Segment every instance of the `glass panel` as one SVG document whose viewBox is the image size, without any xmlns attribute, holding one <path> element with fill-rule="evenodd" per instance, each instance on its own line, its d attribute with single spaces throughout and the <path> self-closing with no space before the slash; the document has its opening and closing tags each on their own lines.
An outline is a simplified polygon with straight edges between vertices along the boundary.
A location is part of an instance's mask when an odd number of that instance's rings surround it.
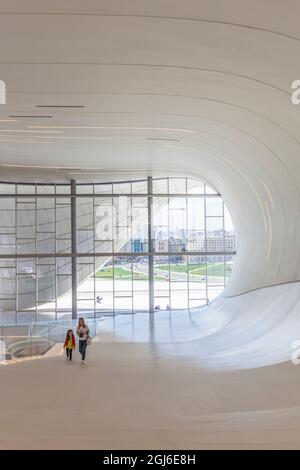
<svg viewBox="0 0 300 470">
<path fill-rule="evenodd" d="M 35 237 L 35 203 L 21 203 L 17 201 L 17 205 L 17 235 L 18 239 L 27 239 Z"/>
<path fill-rule="evenodd" d="M 22 274 L 17 276 L 18 286 L 18 310 L 21 310 L 29 308 L 35 308 L 36 300 L 36 278 L 35 273 Z"/>
<path fill-rule="evenodd" d="M 153 194 L 167 194 L 168 192 L 168 180 L 166 179 L 153 179 L 152 185 L 153 189 Z"/>
<path fill-rule="evenodd" d="M 202 255 L 197 255 L 193 256 L 190 256 L 188 261 L 189 265 L 189 300 L 202 299 L 206 299 L 206 256 Z"/>
<path fill-rule="evenodd" d="M 53 185 L 41 185 L 37 184 L 36 189 L 37 194 L 55 194 L 55 186 Z"/>
<path fill-rule="evenodd" d="M 131 234 L 132 243 L 131 250 L 135 253 L 144 253 L 148 251 L 148 211 L 147 207 L 133 207 L 132 210 L 132 216 L 131 223 L 132 221 Z"/>
<path fill-rule="evenodd" d="M 224 220 L 225 238 L 224 242 L 225 246 L 225 251 L 232 252 L 236 251 L 237 247 L 237 242 L 235 233 L 231 217 L 225 205 L 224 206 Z"/>
<path fill-rule="evenodd" d="M 125 183 L 113 183 L 113 193 L 116 194 L 130 194 L 131 192 L 131 183 L 127 182 L 123 182 Z"/>
<path fill-rule="evenodd" d="M 180 198 L 170 199 L 169 206 L 169 231 L 170 247 L 170 251 L 182 252 L 186 251 L 187 245 L 187 230 L 186 232 L 187 224 L 186 203 L 186 199 Z"/>
<path fill-rule="evenodd" d="M 71 202 L 70 198 L 57 198 L 56 201 L 56 237 L 62 239 L 71 238 Z"/>
<path fill-rule="evenodd" d="M 144 181 L 132 182 L 132 193 L 135 194 L 147 194 L 147 182 L 146 180 Z"/>
<path fill-rule="evenodd" d="M 187 217 L 188 217 L 187 221 L 189 233 L 190 233 L 192 238 L 194 238 L 193 235 L 194 232 L 204 231 L 205 226 L 204 207 L 204 198 L 191 198 L 187 200 Z"/>
<path fill-rule="evenodd" d="M 114 211 L 113 202 L 111 198 L 94 198 L 94 234 L 95 250 L 98 252 L 102 245 L 104 252 L 113 252 L 114 225 Z"/>
<path fill-rule="evenodd" d="M 207 270 L 208 282 L 217 283 L 222 282 L 223 284 L 224 280 L 224 256 L 208 256 L 207 259 Z"/>
<path fill-rule="evenodd" d="M 207 256 L 207 281 L 208 297 L 209 301 L 210 301 L 222 292 L 224 288 L 225 282 L 225 269 L 224 256 Z"/>
<path fill-rule="evenodd" d="M 127 313 L 133 312 L 132 311 L 132 259 L 127 257 L 116 257 L 113 261 L 114 287 L 114 306 L 115 312 L 121 311 Z"/>
<path fill-rule="evenodd" d="M 71 251 L 71 239 L 69 238 L 67 239 L 57 239 L 56 242 L 56 250 L 58 254 L 61 253 L 70 253 Z"/>
<path fill-rule="evenodd" d="M 132 259 L 132 271 L 133 281 L 132 285 L 133 295 L 133 309 L 135 312 L 140 311 L 148 311 L 149 307 L 149 268 L 148 257 L 137 257 Z"/>
<path fill-rule="evenodd" d="M 170 307 L 172 310 L 179 309 L 187 309 L 188 307 L 188 293 L 186 289 L 179 289 L 179 288 L 178 284 L 171 289 L 171 298 Z"/>
<path fill-rule="evenodd" d="M 77 184 L 76 189 L 76 193 L 79 194 L 93 194 L 94 190 L 93 184 Z"/>
<path fill-rule="evenodd" d="M 113 242 L 111 241 L 100 241 L 96 240 L 94 241 L 95 253 L 112 253 L 113 249 Z"/>
<path fill-rule="evenodd" d="M 36 253 L 46 253 L 48 254 L 55 253 L 56 242 L 55 238 L 55 234 L 39 233 L 37 233 L 36 238 Z"/>
<path fill-rule="evenodd" d="M 56 194 L 70 194 L 71 192 L 71 186 L 70 184 L 68 185 L 56 185 Z"/>
<path fill-rule="evenodd" d="M 0 183 L 0 194 L 15 194 L 16 192 L 16 185 L 14 184 L 10 184 Z"/>
<path fill-rule="evenodd" d="M 40 232 L 46 233 L 50 232 L 55 233 L 55 198 L 36 198 L 36 219 L 37 231 Z"/>
<path fill-rule="evenodd" d="M 95 307 L 98 314 L 102 312 L 113 312 L 113 293 L 114 289 L 113 274 L 113 265 L 112 260 L 106 257 L 97 257 L 95 260 L 95 265 L 96 269 L 95 276 L 95 299 L 96 305 Z"/>
<path fill-rule="evenodd" d="M 188 179 L 187 182 L 187 193 L 190 194 L 204 194 L 204 183 L 200 181 L 191 179 Z"/>
<path fill-rule="evenodd" d="M 15 203 L 15 199 L 1 198 L 0 201 L 0 218 L 1 222 L 0 231 L 0 254 L 14 254 L 16 251 L 16 229 L 15 224 L 16 220 Z"/>
<path fill-rule="evenodd" d="M 55 253 L 56 247 L 56 235 L 55 212 L 55 198 L 38 198 L 36 201 L 36 253 Z"/>
<path fill-rule="evenodd" d="M 114 299 L 114 308 L 115 312 L 130 313 L 132 313 L 132 297 L 128 296 L 129 297 L 123 297 L 116 295 Z"/>
<path fill-rule="evenodd" d="M 154 256 L 154 306 L 155 310 L 170 310 L 170 264 L 168 256 Z"/>
<path fill-rule="evenodd" d="M 55 258 L 42 258 L 37 260 L 36 268 L 37 276 L 37 302 L 39 306 L 50 307 L 50 305 L 42 305 L 55 301 L 56 297 L 56 273 Z"/>
<path fill-rule="evenodd" d="M 95 302 L 95 266 L 93 257 L 80 257 L 77 261 L 77 303 L 78 313 L 81 315 L 85 315 L 88 317 L 94 316 Z"/>
<path fill-rule="evenodd" d="M 232 272 L 234 261 L 234 256 L 225 256 L 225 284 L 227 285 L 228 282 L 230 278 Z"/>
<path fill-rule="evenodd" d="M 154 309 L 155 311 L 166 310 L 170 310 L 170 307 L 169 296 L 167 292 L 166 296 L 160 295 L 162 296 L 156 297 L 154 299 Z"/>
<path fill-rule="evenodd" d="M 21 311 L 17 311 L 17 316 L 16 314 L 17 319 L 17 323 L 22 324 L 26 324 L 30 322 L 34 322 L 37 321 L 37 315 L 35 307 L 34 309 L 27 310 Z"/>
<path fill-rule="evenodd" d="M 206 198 L 206 216 L 218 216 L 222 217 L 223 215 L 223 200 L 219 197 L 208 197 L 210 198 Z"/>
<path fill-rule="evenodd" d="M 64 275 L 71 274 L 72 270 L 72 262 L 71 258 L 67 258 L 59 257 L 56 262 L 56 271 L 58 275 Z"/>
<path fill-rule="evenodd" d="M 16 303 L 16 264 L 15 260 L 0 260 L 0 277 L 1 281 L 0 300 L 0 307 L 1 319 L 15 321 Z"/>
<path fill-rule="evenodd" d="M 132 198 L 132 207 L 140 207 L 147 208 L 148 206 L 148 198 L 146 197 L 136 197 Z"/>
<path fill-rule="evenodd" d="M 24 184 L 18 184 L 17 187 L 17 193 L 20 194 L 34 194 L 36 193 L 36 189 L 35 185 L 31 184 L 26 185 Z"/>
<path fill-rule="evenodd" d="M 222 236 L 223 234 L 223 218 L 221 217 L 207 217 L 206 222 L 207 237 L 212 236 Z"/>
<path fill-rule="evenodd" d="M 169 220 L 168 199 L 155 197 L 153 199 L 153 228 L 154 250 L 157 252 L 165 252 L 169 251 Z"/>
<path fill-rule="evenodd" d="M 16 238 L 14 234 L 6 234 L 0 233 L 0 254 L 14 254 L 16 249 Z"/>
<path fill-rule="evenodd" d="M 201 306 L 221 293 L 231 274 L 236 246 L 235 234 L 231 218 L 221 198 L 214 189 L 200 181 L 183 178 L 153 179 L 153 190 L 156 195 L 170 193 L 168 197 L 153 196 L 154 281 L 154 305 L 156 310 L 185 309 Z M 124 194 L 147 194 L 147 180 L 119 183 L 77 185 L 77 193 L 83 195 L 76 198 L 77 214 L 77 249 L 80 254 L 77 258 L 78 296 L 78 312 L 89 317 L 143 311 L 149 311 L 148 197 L 124 196 Z M 0 300 L 1 318 L 18 317 L 19 321 L 70 317 L 72 305 L 71 281 L 72 257 L 48 257 L 11 259 L 1 259 L 1 254 L 40 254 L 71 253 L 71 197 L 55 197 L 55 194 L 70 194 L 70 184 L 62 185 L 22 184 L 17 187 L 18 194 L 26 194 L 30 197 L 13 198 L 16 188 L 14 184 L 0 184 L 0 193 L 9 195 L 0 199 L 0 273 L 1 279 Z M 35 190 L 40 195 L 53 195 L 53 197 L 34 197 Z M 93 194 L 93 189 L 100 196 L 86 197 Z M 186 250 L 195 253 L 187 258 Z M 111 197 L 113 188 L 114 194 L 122 194 L 118 197 Z M 93 253 L 102 254 L 96 257 L 88 255 Z M 227 256 L 216 254 L 227 251 Z M 212 196 L 206 198 L 203 192 Z M 129 255 L 118 256 L 121 252 Z M 206 251 L 216 255 L 206 255 Z M 187 194 L 183 198 L 178 194 Z"/>
<path fill-rule="evenodd" d="M 231 235 L 229 236 L 225 236 L 224 241 L 224 248 L 225 252 L 235 252 L 236 250 L 236 239 L 235 235 Z"/>
<path fill-rule="evenodd" d="M 112 194 L 112 183 L 108 183 L 110 184 L 95 184 L 94 187 L 94 194 Z"/>
<path fill-rule="evenodd" d="M 187 186 L 186 179 L 184 178 L 170 178 L 169 181 L 169 194 L 186 194 L 187 190 Z"/>
<path fill-rule="evenodd" d="M 123 252 L 131 252 L 131 198 L 125 196 L 126 197 L 115 198 L 113 202 L 114 216 L 114 253 Z"/>
<path fill-rule="evenodd" d="M 180 260 L 179 256 L 175 262 L 171 256 L 170 269 L 170 278 L 171 282 L 180 283 L 178 282 L 183 283 L 187 283 L 188 279 L 188 267 L 186 261 L 182 256 Z M 187 288 L 187 284 L 186 284 L 186 288 Z"/>
<path fill-rule="evenodd" d="M 71 275 L 65 274 L 58 274 L 57 277 L 57 314 L 63 316 L 64 313 L 71 311 L 72 307 L 72 291 L 71 293 L 72 284 Z M 67 264 L 65 261 L 65 267 Z M 64 269 L 60 269 L 62 272 Z M 65 269 L 67 271 L 69 269 Z"/>
<path fill-rule="evenodd" d="M 77 249 L 78 253 L 92 253 L 94 250 L 94 241 L 93 239 L 94 235 L 94 231 L 91 229 L 87 229 L 83 230 L 78 230 L 77 233 Z"/>
<path fill-rule="evenodd" d="M 19 238 L 17 242 L 17 254 L 34 254 L 35 250 L 35 239 L 29 240 L 31 239 L 23 239 Z"/>
</svg>

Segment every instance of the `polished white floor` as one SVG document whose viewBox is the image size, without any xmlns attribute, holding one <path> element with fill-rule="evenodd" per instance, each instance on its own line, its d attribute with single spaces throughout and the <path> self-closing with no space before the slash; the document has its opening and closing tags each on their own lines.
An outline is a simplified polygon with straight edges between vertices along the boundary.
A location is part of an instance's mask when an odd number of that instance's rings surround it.
<svg viewBox="0 0 300 470">
<path fill-rule="evenodd" d="M 148 315 L 120 316 L 111 319 L 107 318 L 99 323 L 99 333 L 88 350 L 87 364 L 82 366 L 76 351 L 74 363 L 67 364 L 60 348 L 56 348 L 53 356 L 0 366 L 1 391 L 0 412 L 1 417 L 0 436 L 0 448 L 69 449 L 148 449 L 275 448 L 300 448 L 300 367 L 291 363 L 292 342 L 300 338 L 300 316 L 299 311 L 300 283 L 295 283 L 256 291 L 231 299 L 220 298 L 211 305 L 190 315 L 186 312 L 157 312 L 150 321 Z"/>
<path fill-rule="evenodd" d="M 300 369 L 288 363 L 259 369 L 228 371 L 216 371 L 204 369 L 186 360 L 171 358 L 153 352 L 151 345 L 121 342 L 104 333 L 101 340 L 89 347 L 86 367 L 81 365 L 77 353 L 73 364 L 67 364 L 62 356 L 38 359 L 0 368 L 1 386 L 0 416 L 0 449 L 155 449 L 266 448 L 299 448 L 300 436 Z"/>
</svg>

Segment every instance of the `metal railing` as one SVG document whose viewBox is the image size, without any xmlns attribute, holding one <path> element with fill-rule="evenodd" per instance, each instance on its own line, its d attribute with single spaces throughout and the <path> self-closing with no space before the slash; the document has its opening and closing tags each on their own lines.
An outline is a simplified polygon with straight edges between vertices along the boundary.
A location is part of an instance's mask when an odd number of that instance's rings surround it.
<svg viewBox="0 0 300 470">
<path fill-rule="evenodd" d="M 5 344 L 5 357 L 0 359 L 10 359 L 13 354 L 13 350 L 18 349 L 19 346 L 25 347 L 26 345 L 30 350 L 35 345 L 42 342 L 47 342 L 51 345 L 64 342 L 67 330 L 72 329 L 76 335 L 77 320 L 68 319 L 70 320 L 54 320 L 38 322 L 32 322 L 22 325 L 4 325 L 0 326 L 0 340 Z M 100 327 L 99 325 L 100 319 L 90 319 L 85 321 L 89 328 L 91 337 L 97 336 L 99 332 Z"/>
</svg>

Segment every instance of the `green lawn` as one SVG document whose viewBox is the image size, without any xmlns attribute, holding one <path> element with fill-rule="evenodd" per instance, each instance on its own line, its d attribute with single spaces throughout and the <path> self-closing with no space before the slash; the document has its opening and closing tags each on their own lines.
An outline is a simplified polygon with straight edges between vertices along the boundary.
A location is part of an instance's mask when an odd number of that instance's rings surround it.
<svg viewBox="0 0 300 470">
<path fill-rule="evenodd" d="M 113 267 L 106 267 L 97 271 L 95 275 L 97 278 L 108 279 L 110 278 L 121 279 L 127 280 L 132 279 L 132 272 L 121 267 L 115 267 L 113 270 Z M 147 280 L 148 276 L 142 273 L 140 273 L 134 272 L 134 279 L 137 280 Z"/>
<path fill-rule="evenodd" d="M 106 279 L 110 279 L 114 278 L 120 280 L 128 280 L 132 279 L 132 274 L 130 270 L 127 270 L 121 267 L 116 267 L 115 266 L 114 271 L 112 266 L 108 267 L 105 267 L 97 271 L 95 275 L 96 278 Z M 150 277 L 146 274 L 134 271 L 134 280 L 148 280 Z M 165 277 L 161 276 L 155 276 L 155 280 L 158 281 L 166 281 Z"/>
<path fill-rule="evenodd" d="M 187 273 L 189 268 L 189 273 L 199 276 L 206 276 L 206 264 L 191 265 L 187 266 L 186 264 L 170 264 L 170 271 L 173 272 L 183 273 Z M 215 264 L 207 264 L 207 272 L 208 276 L 223 277 L 224 275 L 224 263 L 217 263 Z M 156 269 L 168 272 L 169 268 L 168 265 L 156 265 L 155 268 Z"/>
<path fill-rule="evenodd" d="M 175 272 L 183 273 L 187 273 L 187 265 L 173 264 L 171 264 L 170 267 L 170 271 Z M 169 265 L 167 264 L 165 265 L 155 265 L 155 269 L 156 269 L 160 270 L 169 272 Z M 191 268 L 191 266 L 189 267 Z M 191 271 L 191 269 L 189 270 Z"/>
<path fill-rule="evenodd" d="M 116 268 L 110 267 L 106 267 L 101 269 L 96 272 L 96 277 L 99 278 L 109 278 L 116 277 L 131 278 L 132 276 L 132 272 L 121 267 L 114 267 Z"/>
<path fill-rule="evenodd" d="M 106 279 L 113 279 L 113 275 L 115 279 L 122 279 L 127 280 L 132 279 L 132 271 L 116 266 L 113 270 L 113 266 L 108 266 L 110 267 L 105 267 L 97 271 L 95 275 L 97 278 Z M 190 278 L 194 275 L 204 277 L 206 274 L 206 264 L 190 265 L 188 266 L 184 264 L 170 264 L 170 272 L 187 273 L 189 268 Z M 207 264 L 207 275 L 210 277 L 224 277 L 224 263 L 217 263 L 215 264 Z M 154 269 L 162 271 L 162 276 L 155 276 L 155 280 L 157 281 L 161 280 L 163 281 L 167 280 L 163 276 L 168 275 L 169 271 L 169 265 L 155 265 Z M 148 280 L 148 275 L 146 274 L 134 271 L 134 280 Z"/>
</svg>

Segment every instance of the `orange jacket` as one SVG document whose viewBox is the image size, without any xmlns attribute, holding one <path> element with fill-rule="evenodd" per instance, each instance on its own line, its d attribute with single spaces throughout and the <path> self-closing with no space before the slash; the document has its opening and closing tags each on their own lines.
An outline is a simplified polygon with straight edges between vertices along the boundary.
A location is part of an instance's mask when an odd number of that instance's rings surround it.
<svg viewBox="0 0 300 470">
<path fill-rule="evenodd" d="M 67 346 L 69 339 L 68 335 L 67 333 L 64 345 L 64 347 L 68 347 Z M 75 348 L 75 337 L 73 333 L 72 336 L 72 347 Z"/>
</svg>

